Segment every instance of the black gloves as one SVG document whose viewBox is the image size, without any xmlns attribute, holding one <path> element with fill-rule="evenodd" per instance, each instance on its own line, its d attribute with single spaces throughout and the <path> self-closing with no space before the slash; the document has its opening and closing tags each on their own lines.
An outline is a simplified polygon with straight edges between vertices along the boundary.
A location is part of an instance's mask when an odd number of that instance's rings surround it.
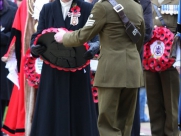
<svg viewBox="0 0 181 136">
<path fill-rule="evenodd" d="M 87 52 L 85 52 L 83 57 L 88 60 L 88 59 L 92 59 L 95 55 L 96 54 L 97 54 L 100 48 L 100 42 L 98 41 L 94 42 L 92 42 L 88 43 L 90 47 Z"/>
<path fill-rule="evenodd" d="M 38 56 L 42 54 L 46 51 L 46 47 L 41 45 L 32 45 L 31 48 L 31 54 L 34 55 L 32 56 L 37 58 L 40 57 Z"/>
</svg>

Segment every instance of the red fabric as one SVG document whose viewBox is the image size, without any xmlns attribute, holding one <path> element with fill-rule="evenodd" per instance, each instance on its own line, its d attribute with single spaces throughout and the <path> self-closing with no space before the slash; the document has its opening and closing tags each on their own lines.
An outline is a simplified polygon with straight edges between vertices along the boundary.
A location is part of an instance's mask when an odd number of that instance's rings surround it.
<svg viewBox="0 0 181 136">
<path fill-rule="evenodd" d="M 2 130 L 4 132 L 10 136 L 20 136 L 24 135 L 25 129 L 24 130 L 25 119 L 25 115 L 24 104 L 21 102 L 24 101 L 24 96 L 21 95 L 25 95 L 23 94 L 25 93 L 20 91 L 22 90 L 18 90 L 18 87 L 14 85 L 14 86 L 11 97 L 9 104 L 8 109 L 4 123 Z"/>
<path fill-rule="evenodd" d="M 14 85 L 14 86 L 10 100 L 10 101 L 7 113 L 4 124 L 2 130 L 2 131 L 6 133 L 10 136 L 23 136 L 25 133 L 25 109 L 24 90 L 24 81 L 25 83 L 24 76 L 24 61 L 22 57 L 21 59 L 21 64 L 20 68 L 19 79 L 20 89 L 18 90 L 17 86 Z M 20 46 L 21 46 L 21 55 L 23 58 L 24 54 L 24 45 L 25 33 L 27 18 L 28 13 L 27 10 L 27 1 L 25 0 L 23 0 L 20 6 L 17 11 L 12 27 L 18 31 L 22 32 L 21 33 L 21 39 L 18 39 L 16 33 L 13 35 L 17 38 L 15 39 L 13 37 L 12 41 L 13 42 L 14 42 L 13 40 L 21 40 L 22 45 L 17 45 Z M 10 44 L 10 48 L 12 48 L 11 46 Z"/>
<path fill-rule="evenodd" d="M 92 92 L 92 94 L 94 103 L 98 103 L 98 89 L 95 87 L 93 87 L 94 80 L 95 74 L 96 73 L 90 72 L 91 74 L 91 82 L 92 88 L 91 86 Z"/>
</svg>

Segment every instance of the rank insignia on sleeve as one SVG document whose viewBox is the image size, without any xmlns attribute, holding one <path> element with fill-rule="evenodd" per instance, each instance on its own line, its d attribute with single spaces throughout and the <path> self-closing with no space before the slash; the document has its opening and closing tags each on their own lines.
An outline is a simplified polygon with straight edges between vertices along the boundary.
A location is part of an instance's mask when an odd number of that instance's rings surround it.
<svg viewBox="0 0 181 136">
<path fill-rule="evenodd" d="M 93 14 L 90 14 L 89 18 L 93 18 Z"/>
<path fill-rule="evenodd" d="M 93 26 L 95 22 L 96 21 L 92 19 L 88 19 L 85 25 L 86 26 Z"/>
</svg>

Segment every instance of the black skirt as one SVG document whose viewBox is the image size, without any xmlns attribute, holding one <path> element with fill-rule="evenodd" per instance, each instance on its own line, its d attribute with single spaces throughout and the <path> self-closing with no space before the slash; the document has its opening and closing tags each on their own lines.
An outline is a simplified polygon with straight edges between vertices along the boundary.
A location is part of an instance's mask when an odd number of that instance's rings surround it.
<svg viewBox="0 0 181 136">
<path fill-rule="evenodd" d="M 41 80 L 37 96 L 31 132 L 30 136 L 98 136 L 97 121 L 97 117 L 95 107 L 92 96 L 90 81 L 90 66 L 78 71 L 74 72 L 68 72 L 62 71 L 52 68 L 48 64 L 43 64 L 42 72 L 41 76 Z"/>
</svg>

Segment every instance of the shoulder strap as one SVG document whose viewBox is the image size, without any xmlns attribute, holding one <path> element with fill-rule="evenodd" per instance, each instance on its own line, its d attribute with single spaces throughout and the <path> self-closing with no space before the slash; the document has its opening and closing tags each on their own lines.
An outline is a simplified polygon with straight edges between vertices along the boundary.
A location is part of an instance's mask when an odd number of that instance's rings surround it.
<svg viewBox="0 0 181 136">
<path fill-rule="evenodd" d="M 166 24 L 161 14 L 158 9 L 158 7 L 154 4 L 153 3 L 154 9 L 155 10 L 158 17 L 162 25 L 162 26 L 166 27 Z"/>
<path fill-rule="evenodd" d="M 120 4 L 119 4 L 114 0 L 108 0 L 111 4 L 113 7 L 113 8 L 118 14 L 124 24 L 124 26 L 128 26 L 126 25 L 129 24 L 129 20 L 125 14 L 123 10 L 125 8 Z"/>
<path fill-rule="evenodd" d="M 133 43 L 137 43 L 141 36 L 140 32 L 138 30 L 134 25 L 133 23 L 129 21 L 129 20 L 125 14 L 123 10 L 125 8 L 120 4 L 119 4 L 114 0 L 108 0 L 113 7 L 113 8 L 118 14 L 120 18 L 123 23 L 126 30 L 126 32 L 132 41 Z"/>
</svg>

